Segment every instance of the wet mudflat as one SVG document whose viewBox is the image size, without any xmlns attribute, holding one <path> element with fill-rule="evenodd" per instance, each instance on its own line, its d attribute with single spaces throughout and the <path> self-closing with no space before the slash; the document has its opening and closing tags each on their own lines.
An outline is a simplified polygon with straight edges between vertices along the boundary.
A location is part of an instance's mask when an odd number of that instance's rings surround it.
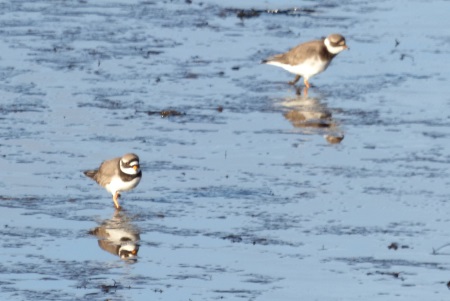
<svg viewBox="0 0 450 301">
<path fill-rule="evenodd" d="M 383 2 L 343 1 L 335 5 L 304 1 L 228 1 L 24 1 L 0 4 L 0 94 L 1 175 L 0 180 L 1 231 L 0 297 L 6 300 L 299 300 L 448 300 L 450 259 L 449 216 L 450 115 L 448 1 L 387 1 Z M 340 53 L 326 72 L 314 78 L 308 95 L 296 95 L 294 88 L 286 84 L 294 76 L 274 66 L 259 65 L 260 60 L 307 40 L 317 38 L 337 31 L 346 36 L 351 51 Z M 123 211 L 115 214 L 111 196 L 81 173 L 105 160 L 131 151 L 140 155 L 144 178 L 134 191 L 122 194 Z M 138 250 L 137 260 L 122 260 L 115 253 L 118 242 L 95 236 L 103 230 L 128 239 Z M 330 143 L 326 137 L 345 137 L 338 143 Z"/>
</svg>

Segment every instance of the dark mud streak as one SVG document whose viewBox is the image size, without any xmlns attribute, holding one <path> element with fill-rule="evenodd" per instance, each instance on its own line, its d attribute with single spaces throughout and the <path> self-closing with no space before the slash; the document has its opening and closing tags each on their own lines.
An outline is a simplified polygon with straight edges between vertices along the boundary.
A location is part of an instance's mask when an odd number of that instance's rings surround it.
<svg viewBox="0 0 450 301">
<path fill-rule="evenodd" d="M 403 228 L 399 227 L 399 228 L 388 226 L 386 228 L 376 227 L 361 227 L 353 226 L 337 225 L 335 226 L 326 226 L 318 227 L 312 231 L 318 235 L 350 235 L 369 236 L 379 234 L 388 234 L 392 236 L 408 237 L 412 237 L 423 234 L 424 234 L 430 231 L 422 228 L 417 230 Z"/>
<path fill-rule="evenodd" d="M 352 258 L 333 258 L 329 260 L 344 262 L 352 266 L 357 266 L 361 264 L 371 264 L 374 268 L 379 269 L 389 269 L 401 267 L 418 267 L 436 270 L 448 270 L 447 266 L 441 263 L 433 262 L 422 262 L 414 261 L 399 259 L 377 259 L 373 257 L 356 257 Z"/>
<path fill-rule="evenodd" d="M 270 246 L 281 246 L 298 247 L 304 245 L 301 243 L 297 243 L 286 241 L 281 240 L 268 237 L 259 237 L 257 233 L 259 229 L 255 231 L 254 229 L 244 229 L 248 231 L 241 233 L 229 233 L 217 232 L 205 233 L 204 236 L 216 238 L 228 241 L 232 243 L 238 243 L 255 245 Z M 273 229 L 265 229 L 268 230 L 275 230 Z"/>
</svg>

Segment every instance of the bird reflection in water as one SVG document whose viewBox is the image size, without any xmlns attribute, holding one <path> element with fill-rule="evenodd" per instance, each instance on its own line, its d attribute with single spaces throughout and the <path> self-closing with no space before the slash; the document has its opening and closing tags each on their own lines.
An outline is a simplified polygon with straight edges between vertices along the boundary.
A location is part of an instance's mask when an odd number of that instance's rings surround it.
<svg viewBox="0 0 450 301">
<path fill-rule="evenodd" d="M 344 136 L 336 121 L 332 117 L 332 113 L 327 107 L 327 106 L 321 103 L 318 98 L 309 97 L 306 95 L 299 95 L 293 98 L 288 98 L 280 104 L 288 111 L 283 114 L 286 119 L 290 121 L 295 128 L 301 128 L 308 133 L 324 133 L 324 137 L 327 142 L 331 144 L 339 143 L 343 140 Z"/>
<path fill-rule="evenodd" d="M 94 235 L 98 238 L 98 244 L 101 249 L 119 257 L 124 260 L 136 262 L 139 249 L 140 231 L 130 222 L 131 218 L 123 211 L 116 210 L 112 218 L 107 220 L 103 221 L 101 225 L 89 231 L 89 234 Z"/>
</svg>

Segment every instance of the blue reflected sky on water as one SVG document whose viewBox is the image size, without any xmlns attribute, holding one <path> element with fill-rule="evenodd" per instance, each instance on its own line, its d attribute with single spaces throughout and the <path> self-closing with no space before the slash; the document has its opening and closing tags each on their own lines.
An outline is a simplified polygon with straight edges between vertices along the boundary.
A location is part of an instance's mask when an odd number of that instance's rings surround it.
<svg viewBox="0 0 450 301">
<path fill-rule="evenodd" d="M 2 229 L 1 295 L 8 299 L 87 300 L 210 299 L 215 298 L 271 300 L 275 299 L 378 300 L 380 294 L 405 300 L 443 299 L 448 293 L 448 247 L 440 250 L 442 256 L 432 255 L 432 249 L 447 244 L 448 212 L 449 118 L 448 55 L 448 1 L 413 1 L 381 2 L 345 1 L 335 5 L 309 1 L 294 4 L 309 9 L 302 14 L 291 16 L 260 13 L 258 17 L 239 20 L 232 8 L 293 8 L 293 1 L 229 2 L 227 7 L 220 1 L 134 2 L 110 1 L 50 3 L 38 1 L 23 1 L 3 6 L 0 36 L 1 119 L 0 198 Z M 139 153 L 145 176 L 136 190 L 123 194 L 122 202 L 133 226 L 139 230 L 141 239 L 137 263 L 131 263 L 99 248 L 98 239 L 88 232 L 114 217 L 112 197 L 80 172 L 128 151 Z M 331 32 L 344 33 L 351 50 L 340 54 L 325 73 L 313 78 L 309 96 L 296 96 L 293 88 L 285 84 L 293 76 L 280 69 L 259 64 L 260 59 Z M 295 116 L 316 113 L 317 108 L 326 108 L 332 119 L 329 127 L 311 127 L 285 117 L 292 110 Z M 322 136 L 341 132 L 345 137 L 340 144 L 330 146 Z M 147 112 L 174 109 L 186 115 L 163 118 Z M 387 248 L 395 241 L 401 247 L 396 251 Z M 332 283 L 333 291 L 322 289 Z"/>
</svg>

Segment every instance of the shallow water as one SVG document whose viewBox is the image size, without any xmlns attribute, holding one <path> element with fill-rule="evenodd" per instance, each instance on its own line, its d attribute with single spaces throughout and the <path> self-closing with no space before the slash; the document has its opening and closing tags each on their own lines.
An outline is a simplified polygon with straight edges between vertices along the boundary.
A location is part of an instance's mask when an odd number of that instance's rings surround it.
<svg viewBox="0 0 450 301">
<path fill-rule="evenodd" d="M 450 99 L 449 68 L 448 1 L 388 1 L 382 2 L 344 1 L 337 4 L 283 0 L 261 2 L 185 1 L 17 1 L 1 4 L 0 35 L 0 120 L 1 150 L 0 207 L 2 241 L 0 269 L 0 299 L 91 300 L 201 300 L 222 299 L 263 300 L 448 300 L 449 269 L 448 205 Z M 296 95 L 294 88 L 285 84 L 294 77 L 279 68 L 258 64 L 262 58 L 332 32 L 344 33 L 351 50 L 340 54 L 325 73 L 313 78 L 309 95 Z M 122 195 L 123 216 L 117 221 L 110 195 L 81 173 L 97 166 L 101 161 L 131 151 L 140 155 L 144 178 L 136 189 Z M 123 260 L 99 247 L 98 238 L 89 231 L 111 222 L 117 228 L 132 229 L 140 238 L 137 260 Z M 338 145 L 326 142 L 325 135 L 345 137 Z M 157 112 L 165 110 L 182 113 L 162 118 Z M 281 9 L 281 13 L 264 13 L 265 9 Z M 236 17 L 244 8 L 245 18 Z"/>
</svg>

